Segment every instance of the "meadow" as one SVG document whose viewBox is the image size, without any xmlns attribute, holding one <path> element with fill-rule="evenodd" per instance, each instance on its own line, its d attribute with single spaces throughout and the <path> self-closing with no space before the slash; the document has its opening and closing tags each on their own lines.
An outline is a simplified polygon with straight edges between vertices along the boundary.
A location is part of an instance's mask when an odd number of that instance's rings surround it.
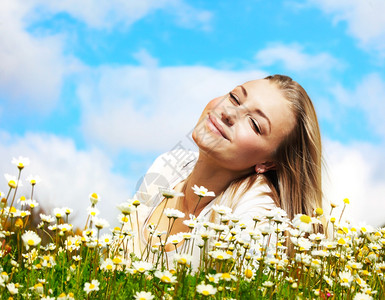
<svg viewBox="0 0 385 300">
<path fill-rule="evenodd" d="M 289 220 L 284 211 L 278 208 L 260 216 L 254 216 L 253 221 L 245 225 L 228 207 L 215 206 L 216 222 L 205 222 L 192 215 L 184 221 L 189 230 L 175 235 L 169 234 L 176 219 L 185 217 L 183 213 L 175 209 L 163 209 L 169 221 L 168 231 L 163 232 L 157 231 L 157 224 L 147 224 L 147 245 L 139 246 L 137 240 L 139 225 L 137 221 L 141 203 L 136 199 L 129 199 L 117 206 L 117 217 L 121 226 L 111 228 L 106 220 L 101 217 L 97 207 L 101 196 L 95 193 L 89 195 L 88 217 L 83 228 L 75 228 L 71 223 L 72 209 L 67 207 L 57 207 L 49 214 L 38 213 L 39 204 L 34 198 L 34 191 L 40 180 L 37 175 L 22 179 L 23 171 L 30 164 L 27 158 L 20 157 L 12 160 L 16 175 L 4 174 L 9 191 L 1 192 L 0 217 L 0 299 L 178 299 L 381 299 L 385 298 L 384 262 L 385 228 L 375 228 L 366 224 L 352 224 L 341 221 L 348 199 L 343 200 L 342 214 L 334 217 L 335 204 L 331 204 L 330 215 L 325 216 L 322 208 L 317 208 L 311 216 L 300 214 Z M 210 193 L 206 188 L 196 186 L 194 190 L 198 201 Z M 30 195 L 18 195 L 18 189 L 22 182 L 30 186 Z M 159 192 L 168 200 L 176 195 L 174 191 L 165 189 Z M 168 245 L 175 249 L 172 256 L 166 249 Z"/>
</svg>

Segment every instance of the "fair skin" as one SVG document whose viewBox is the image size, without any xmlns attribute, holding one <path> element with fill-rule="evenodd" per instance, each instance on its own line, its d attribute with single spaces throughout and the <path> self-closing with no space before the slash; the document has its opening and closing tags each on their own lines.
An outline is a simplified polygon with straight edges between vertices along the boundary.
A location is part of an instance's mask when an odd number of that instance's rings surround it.
<svg viewBox="0 0 385 300">
<path fill-rule="evenodd" d="M 289 104 L 275 84 L 270 83 L 267 79 L 249 81 L 236 87 L 227 96 L 215 98 L 207 104 L 193 132 L 193 138 L 199 148 L 199 158 L 192 172 L 186 181 L 178 184 L 174 189 L 180 191 L 184 190 L 185 196 L 181 199 L 171 199 L 168 203 L 167 207 L 177 208 L 186 214 L 186 219 L 195 209 L 198 197 L 191 188 L 195 185 L 203 186 L 218 195 L 226 189 L 232 181 L 254 173 L 263 173 L 275 167 L 274 160 L 274 151 L 295 126 L 295 119 Z M 213 197 L 203 197 L 194 214 L 198 215 L 208 203 L 213 200 Z M 189 230 L 179 219 L 175 223 L 171 234 Z M 159 205 L 150 218 L 149 222 L 156 223 L 163 209 Z M 168 219 L 163 216 L 157 230 L 167 230 Z"/>
</svg>

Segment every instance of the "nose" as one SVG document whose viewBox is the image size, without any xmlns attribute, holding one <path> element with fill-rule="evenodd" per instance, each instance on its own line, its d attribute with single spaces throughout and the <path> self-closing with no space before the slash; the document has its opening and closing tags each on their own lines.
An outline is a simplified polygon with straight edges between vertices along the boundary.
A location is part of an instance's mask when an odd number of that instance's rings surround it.
<svg viewBox="0 0 385 300">
<path fill-rule="evenodd" d="M 233 126 L 235 121 L 235 112 L 232 112 L 232 113 L 225 109 L 221 112 L 221 119 L 225 124 L 229 126 Z"/>
</svg>

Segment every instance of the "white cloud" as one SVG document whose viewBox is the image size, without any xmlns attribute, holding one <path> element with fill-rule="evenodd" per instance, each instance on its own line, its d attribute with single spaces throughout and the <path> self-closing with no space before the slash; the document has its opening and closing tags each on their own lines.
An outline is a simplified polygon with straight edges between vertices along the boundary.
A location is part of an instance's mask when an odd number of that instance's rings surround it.
<svg viewBox="0 0 385 300">
<path fill-rule="evenodd" d="M 196 9 L 180 0 L 155 0 L 139 1 L 105 0 L 97 1 L 89 0 L 81 1 L 69 0 L 65 1 L 57 0 L 48 1 L 36 0 L 31 1 L 11 0 L 4 0 L 1 5 L 0 16 L 0 74 L 0 93 L 5 101 L 12 104 L 15 109 L 27 109 L 36 108 L 39 113 L 48 111 L 54 107 L 60 95 L 65 76 L 84 68 L 81 62 L 69 54 L 65 54 L 67 41 L 67 37 L 65 32 L 53 35 L 47 32 L 38 36 L 27 31 L 28 27 L 60 13 L 66 13 L 78 20 L 85 22 L 88 26 L 100 29 L 110 29 L 114 27 L 126 28 L 145 16 L 156 10 L 162 9 L 168 14 L 174 14 L 177 22 L 184 26 L 208 28 L 210 23 L 211 13 Z"/>
<path fill-rule="evenodd" d="M 57 36 L 45 37 L 33 37 L 25 31 L 24 17 L 28 10 L 28 6 L 13 0 L 4 0 L 0 12 L 0 33 L 1 37 L 0 42 L 0 91 L 5 101 L 10 102 L 14 105 L 19 102 L 24 103 L 18 107 L 22 107 L 26 104 L 29 109 L 34 106 L 43 111 L 52 107 L 59 96 L 64 76 L 74 63 L 72 59 L 62 55 L 62 37 Z"/>
<path fill-rule="evenodd" d="M 323 73 L 334 69 L 342 67 L 342 63 L 327 53 L 320 53 L 312 55 L 305 52 L 302 46 L 298 44 L 292 44 L 288 45 L 277 43 L 260 50 L 255 57 L 259 66 L 270 66 L 278 63 L 280 64 L 289 71 L 294 72 L 304 72 L 304 71 L 315 74 Z"/>
<path fill-rule="evenodd" d="M 53 208 L 67 206 L 74 209 L 74 223 L 80 226 L 84 226 L 86 219 L 86 209 L 90 204 L 88 194 L 95 192 L 101 195 L 102 200 L 98 205 L 102 217 L 109 219 L 110 223 L 116 224 L 116 217 L 119 213 L 115 206 L 132 195 L 128 191 L 129 183 L 127 179 L 111 171 L 112 163 L 109 157 L 96 149 L 86 150 L 78 150 L 71 139 L 62 138 L 52 135 L 30 133 L 21 137 L 13 136 L 5 132 L 0 132 L 2 142 L 0 146 L 0 168 L 2 172 L 17 175 L 17 167 L 11 164 L 12 157 L 24 156 L 30 158 L 31 164 L 22 171 L 22 179 L 31 175 L 38 175 L 42 178 L 42 182 L 36 186 L 35 196 L 41 206 L 51 213 Z M 19 197 L 24 194 L 29 197 L 30 193 L 29 183 L 25 182 Z M 6 182 L 4 178 L 0 182 L 0 189 L 4 192 L 8 191 Z"/>
<path fill-rule="evenodd" d="M 257 71 L 246 71 L 242 72 L 230 71 L 221 71 L 205 67 L 170 67 L 160 68 L 153 65 L 152 67 L 135 67 L 129 66 L 118 68 L 104 67 L 97 70 L 91 75 L 92 79 L 81 84 L 78 91 L 78 95 L 83 104 L 83 128 L 85 137 L 116 149 L 126 148 L 141 151 L 163 151 L 171 148 L 192 130 L 205 106 L 211 99 L 225 94 L 235 86 L 249 80 L 262 77 L 267 74 Z"/>
<path fill-rule="evenodd" d="M 333 93 L 338 101 L 346 107 L 354 107 L 360 109 L 366 117 L 370 125 L 370 129 L 385 139 L 385 129 L 383 119 L 385 115 L 385 82 L 376 72 L 365 76 L 353 90 L 349 90 L 339 85 L 333 88 Z"/>
<path fill-rule="evenodd" d="M 381 0 L 341 0 L 337 1 L 333 0 L 309 0 L 309 2 L 321 8 L 324 12 L 333 16 L 335 24 L 341 21 L 347 22 L 348 33 L 357 38 L 362 46 L 369 50 L 378 50 L 385 57 L 385 1 Z"/>
<path fill-rule="evenodd" d="M 42 11 L 52 14 L 64 12 L 94 28 L 101 29 L 110 29 L 117 26 L 121 26 L 127 28 L 137 21 L 149 14 L 159 10 L 163 10 L 169 14 L 174 15 L 178 23 L 184 26 L 191 27 L 203 27 L 205 30 L 209 25 L 211 20 L 211 16 L 210 12 L 196 9 L 182 0 L 143 0 L 139 1 L 133 0 L 84 0 L 80 2 L 76 0 L 52 0 L 48 1 L 40 0 L 34 0 L 36 7 Z"/>
<path fill-rule="evenodd" d="M 343 145 L 339 142 L 335 141 L 327 141 L 324 143 L 325 149 L 325 159 L 327 164 L 328 178 L 325 175 L 324 188 L 325 197 L 330 201 L 341 204 L 339 211 L 335 216 L 339 218 L 344 198 L 349 198 L 351 203 L 345 210 L 344 217 L 354 222 L 364 221 L 372 225 L 376 225 L 380 226 L 385 224 L 385 176 L 383 172 L 385 165 L 385 160 L 383 156 L 384 146 L 375 146 L 368 144 L 361 144 Z"/>
</svg>

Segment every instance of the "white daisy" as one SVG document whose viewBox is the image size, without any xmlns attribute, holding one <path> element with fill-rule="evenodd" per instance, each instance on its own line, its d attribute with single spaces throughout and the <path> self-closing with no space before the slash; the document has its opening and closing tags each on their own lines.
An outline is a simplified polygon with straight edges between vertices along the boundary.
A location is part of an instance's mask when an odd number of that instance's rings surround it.
<svg viewBox="0 0 385 300">
<path fill-rule="evenodd" d="M 93 193 L 89 195 L 89 200 L 90 198 L 91 203 L 93 206 L 97 204 L 101 199 L 99 195 L 97 193 Z"/>
<path fill-rule="evenodd" d="M 309 233 L 312 232 L 313 228 L 313 224 L 318 224 L 321 222 L 317 219 L 304 214 L 296 214 L 294 218 L 292 222 L 293 222 L 294 227 L 298 228 L 301 231 Z"/>
<path fill-rule="evenodd" d="M 179 234 L 170 235 L 167 239 L 166 243 L 164 244 L 170 244 L 177 245 L 181 242 L 183 241 L 183 237 L 178 233 Z"/>
<path fill-rule="evenodd" d="M 184 218 L 185 216 L 186 215 L 182 212 L 176 209 L 172 208 L 167 208 L 164 210 L 164 214 L 169 218 L 173 218 L 175 219 L 180 218 Z"/>
<path fill-rule="evenodd" d="M 18 293 L 18 289 L 15 284 L 16 283 L 8 283 L 6 286 L 11 295 L 19 294 Z"/>
<path fill-rule="evenodd" d="M 41 241 L 41 239 L 35 232 L 28 230 L 21 236 L 24 244 L 26 246 L 37 246 Z"/>
<path fill-rule="evenodd" d="M 209 284 L 198 284 L 196 288 L 198 293 L 203 295 L 206 296 L 215 295 L 217 291 L 217 289 L 211 285 Z"/>
<path fill-rule="evenodd" d="M 35 200 L 29 199 L 25 201 L 25 204 L 29 206 L 31 209 L 35 208 L 39 206 L 39 203 Z"/>
<path fill-rule="evenodd" d="M 212 209 L 216 212 L 221 215 L 226 215 L 231 213 L 232 211 L 233 210 L 229 207 L 221 205 L 213 205 Z"/>
<path fill-rule="evenodd" d="M 5 177 L 7 181 L 8 185 L 12 190 L 12 188 L 14 189 L 18 186 L 20 186 L 21 188 L 22 184 L 20 180 L 19 179 L 19 183 L 18 181 L 16 177 L 17 176 L 15 176 L 8 174 L 4 174 Z"/>
<path fill-rule="evenodd" d="M 136 292 L 135 296 L 134 297 L 135 300 L 152 300 L 154 299 L 154 295 L 151 294 L 151 292 L 140 291 L 142 292 Z"/>
<path fill-rule="evenodd" d="M 87 208 L 87 212 L 90 217 L 91 215 L 91 218 L 97 217 L 98 216 L 100 212 L 96 207 L 91 206 Z"/>
<path fill-rule="evenodd" d="M 160 188 L 159 190 L 161 194 L 164 198 L 169 199 L 177 197 L 181 197 L 185 195 L 181 192 L 174 191 L 173 189 L 164 188 Z"/>
<path fill-rule="evenodd" d="M 191 188 L 193 189 L 195 194 L 201 197 L 209 196 L 211 197 L 215 197 L 215 193 L 211 191 L 208 191 L 208 189 L 202 186 L 198 187 L 197 185 L 193 185 L 195 186 Z"/>
<path fill-rule="evenodd" d="M 105 228 L 110 226 L 109 222 L 107 220 L 100 218 L 94 218 L 93 221 L 96 228 L 101 229 Z"/>
<path fill-rule="evenodd" d="M 124 202 L 120 204 L 116 207 L 121 211 L 122 214 L 126 215 L 130 214 L 136 210 L 136 208 L 132 203 L 126 202 Z"/>
<path fill-rule="evenodd" d="M 17 158 L 13 158 L 11 162 L 13 164 L 17 166 L 20 170 L 24 168 L 24 167 L 29 165 L 30 163 L 30 162 L 29 158 L 20 156 Z"/>
<path fill-rule="evenodd" d="M 175 283 L 177 278 L 170 272 L 166 270 L 164 271 L 156 271 L 154 275 L 162 281 L 160 282 L 167 283 Z"/>
<path fill-rule="evenodd" d="M 53 214 L 56 218 L 60 218 L 64 217 L 65 213 L 65 211 L 61 208 L 54 208 L 53 213 Z"/>
<path fill-rule="evenodd" d="M 132 267 L 137 271 L 140 273 L 143 273 L 152 270 L 154 268 L 153 264 L 146 261 L 136 261 L 132 263 Z"/>
<path fill-rule="evenodd" d="M 342 271 L 344 272 L 340 272 L 339 275 L 341 285 L 344 286 L 348 287 L 350 286 L 352 281 L 353 281 L 353 276 L 350 271 Z"/>
<path fill-rule="evenodd" d="M 85 283 L 84 290 L 87 294 L 88 294 L 93 291 L 98 291 L 99 289 L 99 284 L 100 284 L 98 280 L 92 280 L 91 283 Z"/>
<path fill-rule="evenodd" d="M 41 178 L 39 176 L 35 175 L 30 175 L 25 179 L 33 186 L 41 182 Z"/>
<path fill-rule="evenodd" d="M 100 270 L 109 271 L 114 271 L 116 267 L 116 266 L 112 260 L 113 259 L 108 258 L 102 262 L 100 268 L 102 269 Z"/>
</svg>

